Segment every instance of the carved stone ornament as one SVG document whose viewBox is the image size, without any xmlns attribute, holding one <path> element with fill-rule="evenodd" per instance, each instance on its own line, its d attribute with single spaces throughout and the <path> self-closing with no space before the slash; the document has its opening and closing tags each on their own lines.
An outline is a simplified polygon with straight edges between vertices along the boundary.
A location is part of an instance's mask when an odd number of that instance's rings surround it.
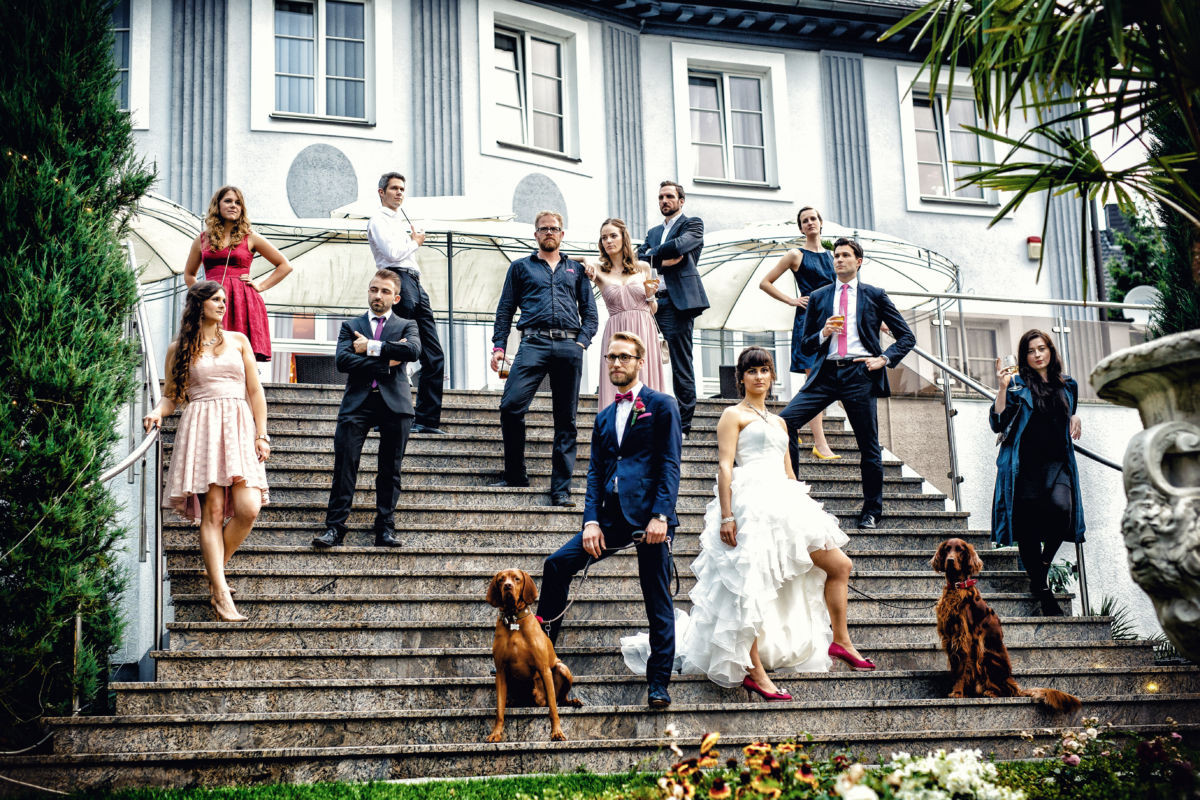
<svg viewBox="0 0 1200 800">
<path fill-rule="evenodd" d="M 1120 405 L 1137 407 L 1145 429 L 1130 441 L 1124 458 L 1124 483 L 1128 501 L 1122 525 L 1132 576 L 1152 600 L 1164 632 L 1179 651 L 1189 659 L 1200 662 L 1200 331 L 1187 331 L 1120 351 L 1096 365 L 1089 380 L 1101 397 Z"/>
</svg>

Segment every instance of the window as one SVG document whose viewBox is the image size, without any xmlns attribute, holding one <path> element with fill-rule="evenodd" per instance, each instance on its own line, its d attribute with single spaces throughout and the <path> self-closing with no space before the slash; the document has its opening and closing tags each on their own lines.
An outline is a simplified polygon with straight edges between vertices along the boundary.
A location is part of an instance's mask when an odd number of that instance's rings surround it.
<svg viewBox="0 0 1200 800">
<path fill-rule="evenodd" d="M 496 136 L 499 141 L 565 153 L 564 78 L 563 47 L 561 42 L 528 33 L 496 26 L 494 33 L 495 63 L 497 95 L 495 103 Z"/>
<path fill-rule="evenodd" d="M 753 76 L 689 71 L 688 80 L 691 142 L 694 159 L 693 172 L 694 177 L 761 183 L 766 183 L 766 149 L 764 137 L 764 121 L 762 80 Z"/>
<path fill-rule="evenodd" d="M 912 101 L 913 118 L 916 141 L 916 156 L 919 187 L 921 196 L 983 201 L 984 197 L 983 189 L 977 185 L 961 186 L 957 181 L 977 168 L 951 163 L 957 161 L 980 161 L 980 137 L 962 127 L 977 124 L 972 99 L 960 98 L 948 103 L 943 95 L 914 94 Z"/>
<path fill-rule="evenodd" d="M 995 390 L 997 386 L 995 361 L 998 356 L 998 331 L 991 327 L 981 327 L 968 323 L 965 328 L 967 352 L 965 370 L 963 365 L 961 334 L 951 326 L 946 331 L 948 356 L 947 361 L 952 367 L 965 372 L 976 381 Z M 938 341 L 937 327 L 933 326 L 934 342 Z"/>
<path fill-rule="evenodd" d="M 366 8 L 362 2 L 276 0 L 274 6 L 275 28 L 275 108 L 277 112 L 361 120 L 367 119 L 366 48 Z"/>
<path fill-rule="evenodd" d="M 131 107 L 130 98 L 131 31 L 131 0 L 117 0 L 112 9 L 111 25 L 114 37 L 113 46 L 113 60 L 117 70 L 114 82 L 114 89 L 119 109 L 123 111 L 129 111 Z"/>
</svg>

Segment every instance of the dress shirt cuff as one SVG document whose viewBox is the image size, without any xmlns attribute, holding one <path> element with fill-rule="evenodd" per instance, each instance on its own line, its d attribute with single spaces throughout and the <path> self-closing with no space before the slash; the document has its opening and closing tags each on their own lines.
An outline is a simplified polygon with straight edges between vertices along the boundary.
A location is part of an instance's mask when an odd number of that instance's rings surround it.
<svg viewBox="0 0 1200 800">
<path fill-rule="evenodd" d="M 831 338 L 830 336 L 826 336 L 823 332 L 818 336 L 820 336 L 819 340 L 820 344 L 823 344 Z"/>
<path fill-rule="evenodd" d="M 584 523 L 583 527 L 584 531 L 590 525 L 595 525 L 599 527 L 598 521 L 594 520 L 589 520 Z"/>
<path fill-rule="evenodd" d="M 366 355 L 373 357 L 378 357 L 381 353 L 382 342 L 379 340 L 368 340 L 367 347 L 367 351 Z"/>
</svg>

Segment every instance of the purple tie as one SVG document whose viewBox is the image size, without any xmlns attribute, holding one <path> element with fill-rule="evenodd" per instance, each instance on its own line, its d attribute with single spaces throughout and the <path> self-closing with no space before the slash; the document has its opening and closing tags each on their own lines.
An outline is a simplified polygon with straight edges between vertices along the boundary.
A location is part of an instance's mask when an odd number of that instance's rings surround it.
<svg viewBox="0 0 1200 800">
<path fill-rule="evenodd" d="M 848 347 L 847 317 L 848 307 L 848 284 L 843 284 L 840 299 L 839 308 L 839 312 L 843 319 L 842 331 L 838 334 L 837 349 L 838 358 L 846 358 Z"/>
<path fill-rule="evenodd" d="M 378 340 L 380 339 L 383 328 L 386 322 L 386 317 L 378 317 L 376 320 L 376 326 L 373 339 Z M 373 380 L 371 385 L 373 390 L 378 387 L 377 380 Z"/>
<path fill-rule="evenodd" d="M 629 401 L 632 402 L 634 395 L 632 391 L 616 394 L 615 398 L 615 402 L 618 403 L 625 401 Z"/>
</svg>

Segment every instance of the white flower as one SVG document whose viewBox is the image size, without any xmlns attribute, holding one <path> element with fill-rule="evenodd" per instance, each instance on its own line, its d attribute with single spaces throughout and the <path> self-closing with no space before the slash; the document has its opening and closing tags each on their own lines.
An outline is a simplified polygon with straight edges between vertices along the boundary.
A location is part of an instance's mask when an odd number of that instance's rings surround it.
<svg viewBox="0 0 1200 800">
<path fill-rule="evenodd" d="M 878 796 L 876 792 L 868 786 L 860 784 L 855 784 L 849 788 L 847 792 L 841 794 L 842 800 L 878 800 Z"/>
</svg>

